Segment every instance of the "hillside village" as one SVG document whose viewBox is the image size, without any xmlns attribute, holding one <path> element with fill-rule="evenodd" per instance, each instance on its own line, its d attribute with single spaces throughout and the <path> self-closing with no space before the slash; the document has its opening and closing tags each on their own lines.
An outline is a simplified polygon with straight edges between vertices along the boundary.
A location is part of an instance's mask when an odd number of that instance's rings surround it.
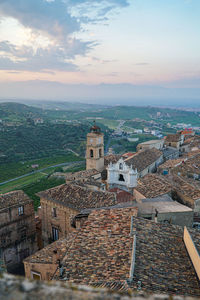
<svg viewBox="0 0 200 300">
<path fill-rule="evenodd" d="M 86 170 L 73 173 L 62 173 L 65 179 L 65 184 L 37 193 L 40 198 L 40 206 L 35 216 L 33 201 L 22 191 L 18 190 L 0 195 L 0 250 L 1 268 L 11 273 L 19 273 L 23 262 L 26 278 L 31 279 L 85 284 L 94 287 L 105 287 L 115 291 L 144 291 L 150 293 L 166 293 L 170 295 L 183 295 L 200 297 L 200 145 L 200 137 L 192 130 L 181 130 L 174 134 L 170 134 L 163 138 L 138 144 L 136 152 L 129 152 L 116 155 L 110 147 L 108 154 L 104 156 L 104 134 L 99 126 L 94 123 L 87 135 L 86 148 Z"/>
</svg>

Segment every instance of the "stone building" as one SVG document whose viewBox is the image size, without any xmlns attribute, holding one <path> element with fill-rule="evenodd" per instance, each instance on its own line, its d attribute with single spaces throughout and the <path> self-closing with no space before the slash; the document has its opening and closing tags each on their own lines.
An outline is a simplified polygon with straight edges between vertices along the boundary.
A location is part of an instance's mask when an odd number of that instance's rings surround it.
<svg viewBox="0 0 200 300">
<path fill-rule="evenodd" d="M 164 143 L 164 139 L 160 140 L 152 140 L 141 143 L 137 145 L 137 151 L 144 150 L 148 149 L 155 148 L 159 150 L 162 150 Z"/>
<path fill-rule="evenodd" d="M 9 193 L 0 195 L 0 258 L 3 258 L 7 268 L 8 272 L 16 272 L 25 257 L 29 256 L 37 250 L 36 235 L 36 230 L 34 209 L 33 202 L 23 191 L 14 191 Z"/>
<path fill-rule="evenodd" d="M 96 124 L 94 124 L 94 126 L 90 128 L 90 133 L 87 134 L 86 156 L 86 170 L 95 169 L 98 171 L 102 171 L 104 168 L 104 135 L 101 131 L 100 127 L 96 126 Z"/>
<path fill-rule="evenodd" d="M 82 209 L 87 208 L 91 208 L 109 206 L 116 204 L 116 196 L 114 193 L 98 191 L 91 190 L 86 187 L 75 184 L 64 184 L 57 187 L 39 193 L 41 206 L 40 211 L 42 222 L 42 235 L 44 246 L 54 241 L 64 237 L 75 230 L 74 218 Z"/>
<path fill-rule="evenodd" d="M 165 146 L 174 147 L 172 148 L 177 148 L 179 150 L 181 145 L 183 144 L 184 139 L 184 135 L 181 135 L 181 133 L 177 133 L 175 134 L 170 134 L 166 136 L 164 143 Z"/>
<path fill-rule="evenodd" d="M 39 251 L 38 251 L 34 254 L 28 257 L 24 260 L 24 266 L 26 277 L 26 278 L 40 280 L 47 280 L 49 281 L 53 279 L 53 276 L 57 270 L 57 269 L 59 265 L 59 261 L 61 261 L 66 254 L 68 246 L 73 240 L 75 236 L 76 235 L 70 234 L 64 239 L 60 239 L 48 245 Z"/>
</svg>

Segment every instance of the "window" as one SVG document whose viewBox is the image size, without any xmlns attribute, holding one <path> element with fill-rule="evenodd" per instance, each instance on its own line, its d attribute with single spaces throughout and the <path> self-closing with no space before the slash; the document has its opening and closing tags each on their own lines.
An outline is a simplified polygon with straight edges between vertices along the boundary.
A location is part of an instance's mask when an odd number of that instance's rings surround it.
<svg viewBox="0 0 200 300">
<path fill-rule="evenodd" d="M 123 170 L 123 164 L 121 162 L 119 165 L 119 169 L 122 170 Z"/>
<path fill-rule="evenodd" d="M 56 208 L 52 208 L 52 215 L 53 217 L 57 217 L 57 215 Z"/>
<path fill-rule="evenodd" d="M 53 227 L 52 228 L 52 237 L 53 241 L 55 241 L 59 239 L 59 233 L 57 228 Z"/>
<path fill-rule="evenodd" d="M 21 240 L 27 239 L 26 238 L 26 229 L 22 229 L 24 230 L 21 230 Z"/>
<path fill-rule="evenodd" d="M 103 150 L 99 149 L 99 157 L 102 157 L 102 151 Z"/>
<path fill-rule="evenodd" d="M 94 154 L 93 155 L 93 150 L 91 148 L 90 153 L 90 157 L 93 158 Z"/>
<path fill-rule="evenodd" d="M 119 181 L 123 181 L 124 183 L 125 179 L 124 181 L 124 176 L 121 174 L 119 174 Z"/>
<path fill-rule="evenodd" d="M 24 214 L 24 207 L 23 206 L 19 206 L 18 209 L 18 214 L 19 216 Z"/>
<path fill-rule="evenodd" d="M 31 275 L 32 279 L 37 280 L 41 280 L 41 274 L 37 272 L 33 271 L 31 271 Z"/>
</svg>

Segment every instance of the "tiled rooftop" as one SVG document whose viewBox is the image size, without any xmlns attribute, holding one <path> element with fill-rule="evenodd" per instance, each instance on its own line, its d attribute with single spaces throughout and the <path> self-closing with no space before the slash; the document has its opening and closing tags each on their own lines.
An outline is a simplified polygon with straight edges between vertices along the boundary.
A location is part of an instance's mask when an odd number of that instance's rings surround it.
<svg viewBox="0 0 200 300">
<path fill-rule="evenodd" d="M 173 170 L 175 174 L 179 173 L 183 176 L 186 176 L 196 174 L 200 174 L 200 153 L 199 153 L 195 155 L 194 156 L 189 158 L 183 162 L 183 163 L 178 166 Z"/>
<path fill-rule="evenodd" d="M 191 147 L 195 147 L 196 146 L 200 147 L 200 136 L 196 135 L 194 136 L 189 136 L 185 137 L 184 145 L 185 145 L 189 144 Z"/>
<path fill-rule="evenodd" d="M 99 286 L 113 285 L 118 284 L 121 289 L 129 278 L 133 245 L 133 238 L 130 234 L 130 223 L 131 215 L 133 215 L 133 228 L 136 233 L 136 244 L 135 267 L 133 281 L 129 286 L 133 289 L 137 289 L 140 280 L 142 291 L 149 291 L 181 295 L 191 295 L 200 296 L 200 286 L 183 241 L 183 229 L 178 226 L 157 223 L 140 218 L 135 217 L 135 210 L 127 209 L 110 209 L 93 211 L 78 233 L 73 245 L 63 259 L 64 266 L 70 277 L 70 281 L 83 284 L 87 284 Z M 191 231 L 198 250 L 200 246 L 200 232 Z"/>
<path fill-rule="evenodd" d="M 121 156 L 124 158 L 128 158 L 134 155 L 136 153 L 130 152 L 126 152 L 128 153 L 125 153 Z"/>
<path fill-rule="evenodd" d="M 89 169 L 91 170 L 85 170 L 77 172 L 75 172 L 65 173 L 64 175 L 67 181 L 71 181 L 80 179 L 84 179 L 98 174 L 99 173 L 98 171 L 94 169 Z"/>
<path fill-rule="evenodd" d="M 183 162 L 184 162 L 185 159 L 184 158 L 180 158 L 178 159 L 172 159 L 168 160 L 164 163 L 159 166 L 158 169 L 162 169 L 162 170 L 166 169 L 173 168 L 179 165 Z"/>
<path fill-rule="evenodd" d="M 133 155 L 132 157 L 125 159 L 126 164 L 130 166 L 132 165 L 133 169 L 137 169 L 139 173 L 140 172 L 142 171 L 152 164 L 157 160 L 163 155 L 162 152 L 155 148 L 151 148 L 153 149 L 148 149 L 140 151 Z"/>
<path fill-rule="evenodd" d="M 165 141 L 168 142 L 179 142 L 181 138 L 181 135 L 179 134 L 170 134 L 166 136 Z"/>
<path fill-rule="evenodd" d="M 68 235 L 67 238 L 58 240 L 48 245 L 39 251 L 38 251 L 34 254 L 28 257 L 23 261 L 26 262 L 33 263 L 52 264 L 53 262 L 53 256 L 56 256 L 55 262 L 58 259 L 62 260 L 66 253 L 68 249 L 71 245 L 76 235 L 76 233 L 72 233 Z"/>
<path fill-rule="evenodd" d="M 172 175 L 167 177 L 169 178 L 167 179 L 171 180 L 171 182 L 173 185 L 173 189 L 180 192 L 182 194 L 187 197 L 187 202 L 190 202 L 187 204 L 190 204 L 192 208 L 194 205 L 194 201 L 198 199 L 200 199 L 200 189 L 196 188 L 191 184 L 187 182 L 184 178 L 176 175 Z"/>
<path fill-rule="evenodd" d="M 0 209 L 4 209 L 13 206 L 20 205 L 24 204 L 28 202 L 32 202 L 32 200 L 21 190 L 16 190 L 18 191 L 14 191 L 4 194 L 0 194 Z"/>
<path fill-rule="evenodd" d="M 114 193 L 98 191 L 94 191 L 89 189 L 88 188 L 73 184 L 64 184 L 54 188 L 41 192 L 38 193 L 39 196 L 46 199 L 50 201 L 56 202 L 68 207 L 79 210 L 86 208 L 100 207 L 107 206 L 111 206 L 116 204 L 116 196 Z"/>
<path fill-rule="evenodd" d="M 133 237 L 130 237 L 130 215 L 137 215 L 137 209 L 133 208 L 124 208 L 122 209 L 109 209 L 93 211 L 89 216 L 88 221 L 85 222 L 82 229 L 81 229 L 74 242 L 70 252 L 67 253 L 63 261 L 70 274 L 70 280 L 77 282 L 86 283 L 100 281 L 118 281 L 125 280 L 128 276 L 130 268 Z"/>
<path fill-rule="evenodd" d="M 133 196 L 134 195 L 124 190 L 122 190 L 118 188 L 113 188 L 108 191 L 110 192 L 116 193 L 117 202 L 119 203 L 133 201 L 135 200 L 135 197 Z"/>
<path fill-rule="evenodd" d="M 143 195 L 147 198 L 152 198 L 165 194 L 170 193 L 172 189 L 172 185 L 166 180 L 166 177 L 156 174 L 149 174 L 140 179 L 139 178 L 137 187 L 134 189 Z"/>
<path fill-rule="evenodd" d="M 104 166 L 108 166 L 109 164 L 109 163 L 113 162 L 111 163 L 115 163 L 120 159 L 121 155 L 117 154 L 112 154 L 104 156 Z"/>
</svg>

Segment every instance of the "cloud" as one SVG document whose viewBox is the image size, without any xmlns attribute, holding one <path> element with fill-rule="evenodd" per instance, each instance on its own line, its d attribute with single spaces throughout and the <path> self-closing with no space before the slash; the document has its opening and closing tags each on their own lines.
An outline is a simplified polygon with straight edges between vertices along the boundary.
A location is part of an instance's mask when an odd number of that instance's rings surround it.
<svg viewBox="0 0 200 300">
<path fill-rule="evenodd" d="M 12 70 L 16 71 L 21 70 L 38 71 L 42 72 L 48 70 L 52 70 L 70 71 L 79 69 L 72 61 L 76 55 L 80 55 L 84 56 L 98 44 L 95 42 L 86 42 L 74 37 L 76 33 L 83 29 L 81 25 L 91 23 L 107 21 L 107 14 L 115 9 L 127 6 L 128 2 L 124 0 L 76 0 L 0 0 L 0 19 L 3 17 L 10 17 L 15 19 L 26 28 L 31 30 L 33 39 L 32 46 L 23 45 L 20 47 L 6 41 L 0 41 L 0 69 L 5 70 Z M 37 36 L 47 37 L 50 41 L 47 47 L 38 46 L 35 51 L 34 39 L 36 40 Z"/>
<path fill-rule="evenodd" d="M 67 49 L 56 46 L 45 49 L 39 48 L 34 53 L 32 47 L 28 47 L 24 46 L 18 48 L 14 45 L 8 42 L 0 42 L 0 70 L 15 70 L 39 72 L 45 72 L 48 70 L 73 71 L 79 70 L 73 63 L 72 63 L 67 60 L 67 58 L 72 57 L 77 53 L 79 54 L 83 53 L 84 54 L 87 50 L 87 44 L 85 43 L 79 45 L 79 40 L 72 41 L 71 50 L 69 46 Z"/>
<path fill-rule="evenodd" d="M 0 5 L 0 15 L 11 17 L 16 19 L 25 27 L 45 33 L 58 40 L 65 40 L 68 35 L 80 29 L 80 25 L 75 18 L 70 15 L 65 4 L 61 0 L 57 0 L 50 2 L 43 0 L 6 0 L 1 0 Z"/>
</svg>

